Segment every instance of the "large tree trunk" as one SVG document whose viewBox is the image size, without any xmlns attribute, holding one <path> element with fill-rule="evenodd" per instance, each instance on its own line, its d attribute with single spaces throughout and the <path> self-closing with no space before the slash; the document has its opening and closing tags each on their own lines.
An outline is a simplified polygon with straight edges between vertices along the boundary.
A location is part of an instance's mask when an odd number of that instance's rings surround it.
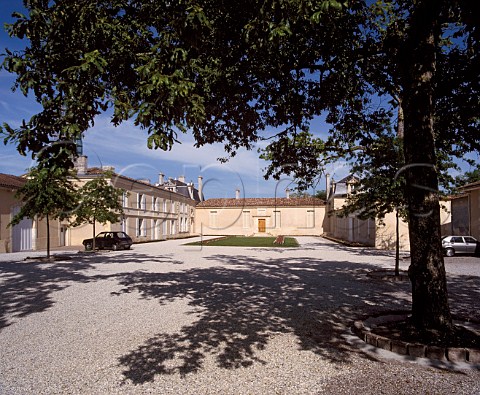
<svg viewBox="0 0 480 395">
<path fill-rule="evenodd" d="M 409 219 L 409 228 L 411 252 L 411 264 L 408 271 L 412 286 L 412 316 L 414 324 L 421 330 L 447 332 L 452 329 L 452 321 L 448 301 L 446 278 L 441 241 L 440 224 L 440 211 L 433 123 L 434 110 L 433 89 L 433 78 L 435 74 L 436 61 L 435 57 L 436 39 L 438 35 L 438 22 L 441 4 L 441 0 L 418 1 L 410 20 L 410 30 L 404 47 L 402 84 L 404 89 L 403 104 L 405 120 L 404 140 L 406 191 Z"/>
</svg>

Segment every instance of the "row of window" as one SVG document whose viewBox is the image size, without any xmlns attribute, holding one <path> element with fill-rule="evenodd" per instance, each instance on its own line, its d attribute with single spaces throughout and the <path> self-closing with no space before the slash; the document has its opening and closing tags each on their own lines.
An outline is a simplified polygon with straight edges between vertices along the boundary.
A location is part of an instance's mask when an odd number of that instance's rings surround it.
<svg viewBox="0 0 480 395">
<path fill-rule="evenodd" d="M 164 236 L 170 235 L 174 235 L 178 233 L 185 233 L 190 231 L 191 224 L 189 218 L 179 218 L 179 220 L 168 220 L 154 219 L 136 218 L 130 220 L 135 220 L 135 237 L 146 237 L 150 235 L 152 239 L 160 239 Z M 131 229 L 129 227 L 129 219 L 122 220 L 122 231 L 129 233 Z M 150 225 L 150 229 L 148 229 L 149 223 Z"/>
<path fill-rule="evenodd" d="M 152 197 L 152 201 L 151 208 L 152 211 L 162 212 L 169 213 L 167 212 L 176 213 L 188 213 L 188 204 L 174 201 L 157 197 Z M 133 207 L 142 210 L 147 210 L 147 194 L 137 193 L 136 200 Z M 129 208 L 129 195 L 126 193 L 123 194 L 122 204 L 124 208 Z"/>
</svg>

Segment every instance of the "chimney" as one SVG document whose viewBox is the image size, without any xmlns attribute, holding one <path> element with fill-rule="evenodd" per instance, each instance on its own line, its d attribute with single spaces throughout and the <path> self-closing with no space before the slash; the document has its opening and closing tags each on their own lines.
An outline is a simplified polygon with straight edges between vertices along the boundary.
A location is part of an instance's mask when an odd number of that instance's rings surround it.
<svg viewBox="0 0 480 395">
<path fill-rule="evenodd" d="M 87 159 L 88 159 L 87 156 L 83 155 L 81 155 L 76 158 L 74 162 L 74 167 L 76 171 L 77 169 L 77 174 L 82 175 L 80 174 L 85 174 L 88 168 Z"/>
<path fill-rule="evenodd" d="M 163 173 L 159 173 L 158 182 L 158 183 L 161 187 L 164 183 L 164 175 Z"/>
<path fill-rule="evenodd" d="M 180 182 L 185 183 L 185 177 L 184 175 L 180 175 L 178 178 L 179 183 Z"/>
<path fill-rule="evenodd" d="M 235 192 L 235 197 L 236 199 L 240 199 L 240 190 L 238 187 Z"/>
<path fill-rule="evenodd" d="M 202 176 L 198 176 L 198 190 L 200 201 L 204 201 L 203 192 L 203 178 Z"/>
<path fill-rule="evenodd" d="M 193 200 L 194 199 L 193 188 L 193 182 L 191 182 L 187 184 L 187 186 L 190 198 Z"/>
<path fill-rule="evenodd" d="M 290 189 L 288 188 L 285 190 L 286 194 L 286 198 L 289 199 L 290 199 Z"/>
</svg>

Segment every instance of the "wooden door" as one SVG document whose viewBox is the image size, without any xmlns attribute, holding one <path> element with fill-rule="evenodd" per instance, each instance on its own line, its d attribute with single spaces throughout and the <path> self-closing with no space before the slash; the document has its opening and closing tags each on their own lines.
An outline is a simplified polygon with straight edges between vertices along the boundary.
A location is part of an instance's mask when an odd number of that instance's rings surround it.
<svg viewBox="0 0 480 395">
<path fill-rule="evenodd" d="M 259 219 L 258 222 L 258 231 L 259 233 L 263 233 L 266 232 L 266 220 L 264 219 Z"/>
</svg>

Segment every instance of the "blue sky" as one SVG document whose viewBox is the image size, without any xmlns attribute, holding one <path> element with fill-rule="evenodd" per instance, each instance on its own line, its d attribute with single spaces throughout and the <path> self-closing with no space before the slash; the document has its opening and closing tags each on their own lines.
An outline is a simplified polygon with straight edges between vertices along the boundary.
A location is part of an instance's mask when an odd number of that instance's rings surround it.
<svg viewBox="0 0 480 395">
<path fill-rule="evenodd" d="M 215 159 L 225 156 L 223 146 L 219 144 L 194 149 L 194 141 L 191 135 L 180 135 L 179 140 L 183 143 L 175 145 L 171 151 L 149 150 L 146 145 L 146 132 L 134 126 L 132 122 L 126 122 L 118 127 L 111 126 L 108 115 L 101 115 L 96 118 L 94 127 L 86 131 L 84 139 L 84 154 L 88 156 L 89 166 L 114 166 L 117 172 L 133 178 L 146 178 L 155 183 L 158 178 L 160 171 L 167 177 L 175 178 L 181 175 L 185 176 L 186 180 L 196 182 L 199 175 L 203 176 L 205 198 L 222 197 L 234 197 L 236 188 L 240 188 L 243 197 L 263 197 L 284 196 L 286 187 L 293 188 L 292 180 L 287 178 L 280 180 L 264 180 L 263 171 L 268 163 L 258 158 L 257 149 L 239 151 L 236 157 L 223 165 Z M 19 125 L 23 119 L 28 119 L 41 109 L 32 97 L 24 97 L 21 92 L 12 92 L 11 88 L 15 80 L 12 74 L 0 71 L 0 123 L 6 122 L 12 126 Z M 6 145 L 0 142 L 0 173 L 22 175 L 27 168 L 33 165 L 31 158 L 20 156 L 13 145 Z M 24 46 L 20 40 L 10 38 L 3 28 L 3 23 L 12 21 L 11 15 L 13 11 L 19 11 L 23 9 L 21 0 L 4 0 L 0 6 L 2 27 L 0 31 L 0 54 L 5 48 L 20 49 Z M 326 169 L 337 180 L 345 176 L 348 171 L 344 163 L 340 162 Z M 316 189 L 325 189 L 325 180 L 320 180 Z M 324 124 L 318 123 L 319 128 L 325 128 Z"/>
</svg>

